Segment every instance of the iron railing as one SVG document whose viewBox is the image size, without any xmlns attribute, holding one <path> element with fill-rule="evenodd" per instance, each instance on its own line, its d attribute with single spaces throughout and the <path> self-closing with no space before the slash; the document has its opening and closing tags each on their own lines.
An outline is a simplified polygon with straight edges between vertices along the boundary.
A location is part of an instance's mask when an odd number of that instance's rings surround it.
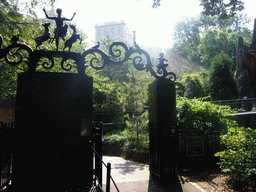
<svg viewBox="0 0 256 192">
<path fill-rule="evenodd" d="M 237 110 L 239 112 L 246 112 L 251 111 L 255 106 L 256 108 L 256 98 L 244 98 L 242 99 L 225 100 L 208 101 L 206 102 L 210 102 L 214 104 L 223 105 L 227 105 L 231 107 L 233 109 Z"/>
<path fill-rule="evenodd" d="M 112 176 L 111 175 L 111 163 L 107 163 L 107 165 L 102 159 L 102 123 L 94 122 L 93 123 L 94 127 L 93 129 L 94 133 L 93 134 L 93 138 L 91 146 L 91 148 L 94 154 L 93 177 L 93 186 L 91 191 L 95 191 L 99 190 L 100 191 L 104 191 L 102 187 L 102 165 L 104 165 L 107 170 L 106 183 L 106 192 L 110 192 L 110 181 L 111 179 L 117 191 L 119 192 L 119 190 Z"/>
<path fill-rule="evenodd" d="M 6 188 L 11 184 L 12 166 L 12 160 L 13 148 L 12 141 L 13 135 L 14 123 L 6 123 L 0 122 L 0 144 L 1 150 L 0 154 L 1 158 L 0 177 L 0 191 L 4 190 Z"/>
</svg>

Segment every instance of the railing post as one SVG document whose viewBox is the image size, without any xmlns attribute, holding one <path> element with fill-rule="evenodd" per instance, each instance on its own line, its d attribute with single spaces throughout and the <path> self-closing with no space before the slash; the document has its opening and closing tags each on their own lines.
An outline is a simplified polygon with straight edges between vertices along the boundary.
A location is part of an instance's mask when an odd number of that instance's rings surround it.
<svg viewBox="0 0 256 192">
<path fill-rule="evenodd" d="M 107 173 L 106 188 L 106 192 L 110 192 L 110 183 L 111 169 L 111 163 L 107 163 Z"/>
<path fill-rule="evenodd" d="M 102 156 L 102 128 L 101 123 L 97 123 L 96 127 L 95 128 L 95 151 L 99 154 L 100 158 L 95 158 L 95 166 L 96 176 L 97 174 L 99 181 L 99 183 L 102 187 L 102 160 L 101 162 Z"/>
</svg>

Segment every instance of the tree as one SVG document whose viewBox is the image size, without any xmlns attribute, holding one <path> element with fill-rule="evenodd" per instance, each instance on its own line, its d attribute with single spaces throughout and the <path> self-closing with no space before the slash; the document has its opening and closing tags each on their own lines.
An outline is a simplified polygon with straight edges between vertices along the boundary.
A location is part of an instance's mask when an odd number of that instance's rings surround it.
<svg viewBox="0 0 256 192">
<path fill-rule="evenodd" d="M 0 14 L 0 25 L 3 26 L 3 24 L 10 29 L 11 32 L 14 29 L 18 29 L 21 31 L 22 26 L 30 24 L 34 24 L 23 20 L 24 16 L 24 15 L 33 16 L 33 18 L 37 18 L 36 11 L 35 13 L 35 8 L 40 7 L 46 7 L 50 5 L 53 6 L 56 1 L 57 0 L 31 0 L 25 3 L 21 1 L 17 0 L 1 0 L 0 5 L 1 5 Z"/>
<path fill-rule="evenodd" d="M 210 67 L 211 59 L 222 50 L 226 53 L 233 57 L 235 56 L 237 40 L 238 36 L 242 36 L 246 38 L 246 43 L 251 37 L 251 32 L 246 26 L 249 21 L 245 15 L 234 16 L 234 17 L 224 20 L 220 20 L 215 17 L 211 17 L 203 15 L 192 18 L 187 18 L 180 22 L 176 23 L 174 30 L 174 44 L 171 49 L 171 51 L 192 61 L 207 67 Z"/>
<path fill-rule="evenodd" d="M 216 16 L 220 19 L 228 19 L 236 15 L 236 12 L 241 11 L 244 9 L 244 2 L 240 0 L 229 0 L 229 2 L 227 3 L 223 2 L 226 0 L 200 0 L 200 4 L 203 8 L 202 14 L 209 16 Z M 152 7 L 155 8 L 159 7 L 160 5 L 161 0 L 153 0 L 153 4 Z"/>
<path fill-rule="evenodd" d="M 232 61 L 228 55 L 223 52 L 215 56 L 212 62 L 211 72 L 209 82 L 209 86 L 208 90 L 212 100 L 220 100 L 237 99 L 239 94 L 238 93 L 238 88 L 236 80 L 234 78 L 233 72 L 231 72 Z"/>
<path fill-rule="evenodd" d="M 203 6 L 203 10 L 202 14 L 204 14 L 208 16 L 218 16 L 219 19 L 228 19 L 231 17 L 235 16 L 236 12 L 241 11 L 244 9 L 244 5 L 243 1 L 237 0 L 230 0 L 229 3 L 225 3 L 224 0 L 200 0 L 200 5 Z"/>
<path fill-rule="evenodd" d="M 172 51 L 184 57 L 193 61 L 194 62 L 199 62 L 198 47 L 198 46 L 200 42 L 200 28 L 199 23 L 197 18 L 190 18 L 177 23 L 176 22 L 174 33 L 174 38 L 175 42 L 172 48 Z"/>
<path fill-rule="evenodd" d="M 143 141 L 142 139 L 148 125 L 148 112 L 144 112 L 144 108 L 147 102 L 148 95 L 147 90 L 148 85 L 152 80 L 144 77 L 147 76 L 144 71 L 141 72 L 132 67 L 129 68 L 129 73 L 127 74 L 128 78 L 129 78 L 127 82 L 123 82 L 121 86 L 119 87 L 118 92 L 118 98 L 123 108 L 124 113 L 127 114 L 123 117 L 125 117 L 127 129 L 129 130 L 130 135 L 129 140 L 134 147 L 139 147 Z"/>
<path fill-rule="evenodd" d="M 204 34 L 203 32 L 198 49 L 200 56 L 200 61 L 202 65 L 208 68 L 212 67 L 211 66 L 211 63 L 214 57 L 222 52 L 228 54 L 230 58 L 233 58 L 233 62 L 232 69 L 234 69 L 236 64 L 235 60 L 236 50 L 237 40 L 239 36 L 244 36 L 246 40 L 244 41 L 248 42 L 245 44 L 248 44 L 250 39 L 251 39 L 251 34 L 249 30 L 238 32 L 236 32 L 230 29 L 224 29 L 224 28 L 220 30 L 215 29 L 211 30 L 207 30 Z"/>
</svg>

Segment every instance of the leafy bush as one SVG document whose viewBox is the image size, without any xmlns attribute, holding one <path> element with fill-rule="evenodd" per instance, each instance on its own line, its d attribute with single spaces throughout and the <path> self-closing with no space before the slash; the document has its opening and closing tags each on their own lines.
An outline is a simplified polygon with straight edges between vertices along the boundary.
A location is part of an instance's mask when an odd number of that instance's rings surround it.
<svg viewBox="0 0 256 192">
<path fill-rule="evenodd" d="M 250 128 L 246 128 L 242 127 L 237 130 L 231 131 L 226 134 L 222 136 L 222 143 L 227 147 L 223 151 L 216 153 L 216 156 L 220 158 L 221 162 L 218 163 L 222 171 L 228 174 L 229 177 L 234 181 L 239 181 L 239 184 L 243 184 L 247 185 L 250 180 L 256 180 L 256 145 L 255 147 L 256 141 L 256 131 Z"/>
<path fill-rule="evenodd" d="M 201 131 L 206 134 L 212 131 L 218 131 L 222 134 L 226 134 L 230 128 L 231 129 L 237 126 L 236 122 L 228 118 L 227 115 L 235 112 L 230 107 L 226 106 L 221 106 L 213 104 L 209 102 L 204 102 L 204 99 L 191 99 L 191 100 L 181 97 L 177 97 L 177 102 L 176 106 L 177 114 L 177 125 L 189 131 L 194 131 L 194 133 Z M 114 144 L 127 146 L 131 148 L 142 149 L 149 149 L 149 137 L 148 130 L 149 129 L 145 128 L 139 132 L 139 137 L 140 143 L 137 142 L 137 132 L 127 126 L 125 130 L 121 131 L 109 132 L 104 138 L 104 143 Z M 208 142 L 214 144 L 216 141 L 208 137 Z"/>
<path fill-rule="evenodd" d="M 202 72 L 190 74 L 186 73 L 184 73 L 181 75 L 181 79 L 180 81 L 184 86 L 186 91 L 188 89 L 191 84 L 195 85 L 194 86 L 194 89 L 193 94 L 189 95 L 187 95 L 185 94 L 185 97 L 190 98 L 200 98 L 206 96 L 206 91 L 208 84 L 209 75 L 210 75 L 209 71 L 205 70 L 200 71 Z M 184 94 L 185 93 L 178 92 L 177 91 L 178 95 L 183 96 Z"/>
<path fill-rule="evenodd" d="M 136 133 L 132 133 L 129 129 L 124 129 L 126 130 L 120 131 L 121 130 L 109 132 L 107 135 L 103 136 L 103 142 L 106 144 L 122 146 L 125 146 L 133 149 L 142 150 L 149 150 L 149 136 L 148 132 L 144 132 L 140 134 L 140 142 L 138 145 L 137 142 L 136 137 L 133 135 Z"/>
<path fill-rule="evenodd" d="M 194 130 L 195 131 L 202 131 L 205 133 L 212 131 L 218 131 L 224 134 L 228 132 L 229 128 L 235 127 L 237 125 L 236 122 L 228 118 L 227 115 L 234 113 L 236 112 L 227 106 L 222 106 L 210 103 L 211 102 L 203 102 L 207 98 L 195 99 L 190 100 L 182 97 L 177 97 L 176 101 L 177 101 L 176 107 L 177 113 L 177 122 L 178 126 L 182 128 L 190 131 Z"/>
<path fill-rule="evenodd" d="M 122 131 L 118 130 L 119 131 L 112 131 L 107 134 L 103 136 L 103 142 L 106 144 L 117 145 L 122 146 L 126 146 L 128 145 L 127 134 L 127 130 Z"/>
</svg>

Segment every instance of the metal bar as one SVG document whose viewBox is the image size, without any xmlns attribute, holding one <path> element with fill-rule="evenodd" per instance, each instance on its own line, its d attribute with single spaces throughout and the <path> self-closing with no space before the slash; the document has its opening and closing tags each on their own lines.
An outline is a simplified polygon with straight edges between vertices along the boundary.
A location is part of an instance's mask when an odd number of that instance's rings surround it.
<svg viewBox="0 0 256 192">
<path fill-rule="evenodd" d="M 107 163 L 107 174 L 106 187 L 106 192 L 110 192 L 110 182 L 111 168 L 111 163 Z"/>
<path fill-rule="evenodd" d="M 103 165 L 107 168 L 107 166 L 104 162 L 100 157 L 99 155 L 91 145 L 91 148 L 97 156 L 101 161 Z M 110 174 L 110 177 L 117 191 L 118 192 L 120 192 L 112 176 Z M 99 183 L 99 179 L 95 173 L 95 181 L 96 179 Z"/>
<path fill-rule="evenodd" d="M 104 192 L 104 191 L 101 185 L 99 183 L 98 186 L 100 191 Z"/>
<path fill-rule="evenodd" d="M 98 157 L 99 158 L 100 158 L 103 165 L 107 168 L 107 166 L 104 162 L 100 157 L 99 155 L 91 145 L 91 148 Z"/>
<path fill-rule="evenodd" d="M 91 145 L 91 149 L 92 149 L 95 155 L 95 180 L 97 180 L 99 184 L 97 185 L 100 186 L 100 190 L 103 191 L 102 187 L 101 189 L 102 183 L 102 163 L 107 169 L 107 183 L 106 188 L 108 188 L 109 189 L 105 191 L 109 191 L 110 189 L 110 179 L 111 179 L 117 191 L 118 192 L 119 192 L 119 190 L 111 175 L 111 164 L 109 163 L 106 165 L 102 159 L 102 123 L 99 123 L 93 122 L 94 126 L 93 133 L 93 141 Z M 100 127 L 95 127 L 98 125 Z M 95 146 L 92 145 L 94 144 Z"/>
<path fill-rule="evenodd" d="M 114 180 L 110 174 L 110 177 L 117 191 L 119 192 L 119 190 Z"/>
<path fill-rule="evenodd" d="M 95 167 L 96 175 L 98 176 L 99 180 L 99 184 L 102 185 L 102 131 L 101 127 L 102 129 L 101 123 L 99 123 L 100 127 L 95 128 L 95 150 L 98 154 L 99 158 L 95 158 Z"/>
</svg>

